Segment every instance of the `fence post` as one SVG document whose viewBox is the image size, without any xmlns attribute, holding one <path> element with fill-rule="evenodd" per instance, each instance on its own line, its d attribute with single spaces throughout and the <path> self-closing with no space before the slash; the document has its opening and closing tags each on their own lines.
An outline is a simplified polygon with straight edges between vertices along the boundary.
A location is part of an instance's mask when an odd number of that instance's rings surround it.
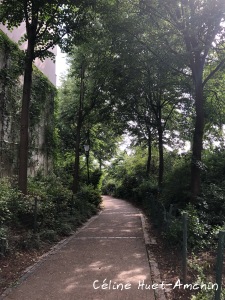
<svg viewBox="0 0 225 300">
<path fill-rule="evenodd" d="M 188 216 L 186 212 L 184 212 L 182 216 L 183 222 L 183 244 L 182 257 L 183 273 L 183 283 L 186 284 L 187 280 L 187 222 Z"/>
<path fill-rule="evenodd" d="M 221 298 L 222 279 L 223 263 L 224 249 L 225 235 L 225 231 L 220 231 L 219 233 L 219 237 L 217 254 L 216 271 L 216 282 L 218 286 L 217 290 L 215 292 L 215 300 L 220 300 Z"/>
</svg>

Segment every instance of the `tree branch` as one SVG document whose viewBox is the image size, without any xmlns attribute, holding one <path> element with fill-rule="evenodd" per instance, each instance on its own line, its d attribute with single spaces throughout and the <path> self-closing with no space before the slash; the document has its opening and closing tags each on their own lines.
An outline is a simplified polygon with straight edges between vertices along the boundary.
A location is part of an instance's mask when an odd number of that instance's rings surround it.
<svg viewBox="0 0 225 300">
<path fill-rule="evenodd" d="M 225 63 L 225 57 L 217 66 L 205 79 L 203 82 L 202 86 L 203 84 L 203 88 L 209 80 L 213 77 L 218 70 L 222 68 Z"/>
</svg>

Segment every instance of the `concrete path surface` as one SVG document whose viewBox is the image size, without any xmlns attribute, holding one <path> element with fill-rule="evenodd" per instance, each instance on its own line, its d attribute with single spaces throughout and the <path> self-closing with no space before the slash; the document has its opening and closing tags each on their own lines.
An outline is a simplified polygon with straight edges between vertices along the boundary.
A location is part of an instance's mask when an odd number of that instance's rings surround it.
<svg viewBox="0 0 225 300">
<path fill-rule="evenodd" d="M 155 300 L 154 291 L 148 288 L 152 285 L 150 277 L 150 269 L 145 245 L 140 212 L 128 202 L 110 197 L 104 195 L 103 200 L 104 209 L 99 215 L 91 219 L 79 232 L 75 234 L 65 243 L 35 267 L 25 279 L 20 284 L 4 297 L 4 300 L 82 300 L 90 299 L 97 300 L 110 299 L 108 300 L 124 299 L 137 300 L 142 299 Z"/>
</svg>

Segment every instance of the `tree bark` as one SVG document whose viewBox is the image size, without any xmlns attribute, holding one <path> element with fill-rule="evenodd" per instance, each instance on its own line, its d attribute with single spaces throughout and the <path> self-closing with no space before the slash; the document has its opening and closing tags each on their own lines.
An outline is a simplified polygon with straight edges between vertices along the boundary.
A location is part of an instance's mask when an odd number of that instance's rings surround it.
<svg viewBox="0 0 225 300">
<path fill-rule="evenodd" d="M 161 110 L 161 106 L 159 106 L 158 111 L 158 120 L 157 124 L 158 136 L 158 142 L 159 160 L 159 167 L 158 180 L 158 184 L 159 190 L 161 189 L 163 181 L 164 169 L 164 158 L 163 141 L 163 130 L 162 121 Z"/>
<path fill-rule="evenodd" d="M 158 185 L 159 189 L 161 189 L 163 181 L 164 171 L 164 158 L 163 141 L 163 132 L 161 124 L 160 127 L 158 129 L 158 143 L 159 159 L 159 168 L 158 181 Z"/>
<path fill-rule="evenodd" d="M 146 169 L 147 177 L 151 176 L 150 175 L 151 164 L 152 154 L 152 148 L 151 133 L 149 128 L 147 129 L 148 131 L 148 154 L 147 165 Z"/>
<path fill-rule="evenodd" d="M 196 113 L 195 126 L 193 138 L 191 172 L 191 185 L 192 201 L 194 202 L 201 191 L 201 170 L 202 152 L 203 146 L 204 124 L 204 98 L 203 93 L 202 74 L 201 74 L 193 76 L 195 77 L 195 107 Z"/>
<path fill-rule="evenodd" d="M 27 178 L 28 158 L 28 154 L 29 132 L 29 111 L 31 94 L 32 78 L 32 65 L 34 57 L 35 38 L 33 37 L 30 39 L 28 39 L 28 45 L 27 49 L 25 65 L 24 80 L 23 88 L 22 105 L 20 125 L 20 135 L 19 156 L 19 160 L 18 185 L 20 190 L 23 194 L 27 194 Z"/>
</svg>

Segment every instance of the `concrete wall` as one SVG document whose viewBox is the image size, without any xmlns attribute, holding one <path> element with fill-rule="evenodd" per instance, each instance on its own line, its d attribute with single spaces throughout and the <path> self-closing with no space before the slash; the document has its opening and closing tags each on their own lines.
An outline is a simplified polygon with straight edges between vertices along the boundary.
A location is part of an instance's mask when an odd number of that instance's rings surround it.
<svg viewBox="0 0 225 300">
<path fill-rule="evenodd" d="M 7 176 L 17 175 L 18 171 L 18 148 L 19 142 L 20 118 L 19 114 L 21 103 L 20 101 L 22 96 L 22 85 L 23 80 L 22 76 L 18 76 L 18 78 L 14 80 L 16 81 L 4 80 L 0 76 L 0 178 Z M 48 143 L 46 136 L 46 129 L 53 130 L 53 125 L 49 128 L 49 124 L 53 124 L 54 110 L 54 90 L 51 89 L 42 95 L 40 100 L 43 104 L 41 109 L 39 121 L 30 128 L 30 141 L 32 145 L 31 150 L 31 157 L 29 160 L 28 175 L 35 175 L 39 168 L 46 175 L 52 167 L 52 156 L 49 154 Z M 10 56 L 10 52 L 7 52 L 3 42 L 3 47 L 0 43 L 0 71 L 3 69 L 10 69 L 12 57 Z M 39 103 L 40 95 L 34 94 L 37 96 L 33 100 Z M 14 54 L 14 63 L 16 63 L 17 54 Z M 40 72 L 35 71 L 33 75 L 37 76 Z M 40 86 L 39 85 L 38 81 L 36 81 L 36 87 Z M 42 64 L 46 67 L 49 64 Z M 18 30 L 22 30 L 21 26 Z M 12 38 L 12 34 L 8 37 Z M 53 87 L 49 84 L 51 88 Z"/>
<path fill-rule="evenodd" d="M 38 59 L 35 60 L 35 64 L 43 74 L 45 74 L 52 83 L 56 86 L 56 70 L 55 63 L 50 59 L 48 58 L 43 61 L 43 62 Z M 18 42 L 20 38 L 26 33 L 25 24 L 23 23 L 17 28 L 15 28 L 11 33 L 4 25 L 0 24 L 0 29 L 5 33 L 6 33 L 9 38 L 15 42 Z M 27 49 L 26 48 L 26 42 L 19 47 L 23 50 Z M 51 51 L 56 55 L 57 53 L 57 47 L 56 47 L 52 50 Z"/>
</svg>

